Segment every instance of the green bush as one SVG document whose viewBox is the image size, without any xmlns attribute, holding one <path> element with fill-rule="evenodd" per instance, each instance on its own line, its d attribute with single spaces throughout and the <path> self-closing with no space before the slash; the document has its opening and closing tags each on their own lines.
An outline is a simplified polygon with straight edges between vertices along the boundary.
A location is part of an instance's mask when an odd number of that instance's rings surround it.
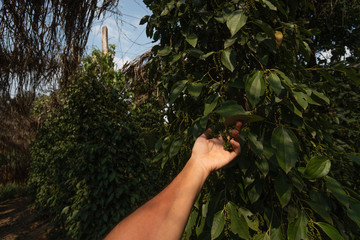
<svg viewBox="0 0 360 240">
<path fill-rule="evenodd" d="M 19 196 L 23 196 L 26 195 L 27 191 L 27 187 L 25 185 L 21 185 L 13 183 L 9 183 L 3 186 L 0 186 L 0 201 L 1 201 L 14 198 Z"/>
<path fill-rule="evenodd" d="M 56 226 L 73 239 L 101 239 L 117 223 L 147 198 L 151 188 L 146 182 L 147 168 L 144 158 L 144 143 L 139 139 L 140 134 L 132 119 L 127 102 L 132 96 L 123 91 L 125 81 L 124 77 L 114 70 L 111 55 L 104 56 L 98 51 L 94 51 L 92 55 L 84 60 L 84 69 L 75 76 L 67 90 L 59 93 L 56 100 L 57 104 L 50 109 L 39 133 L 32 147 L 32 160 L 29 184 L 34 194 L 36 207 L 44 213 L 55 217 Z M 58 234 L 59 238 L 65 237 Z"/>
<path fill-rule="evenodd" d="M 331 1 L 293 1 L 251 0 L 247 1 L 205 0 L 143 0 L 153 13 L 142 18 L 141 23 L 147 24 L 146 31 L 148 36 L 160 43 L 152 48 L 153 56 L 149 63 L 153 75 L 157 74 L 159 94 L 166 99 L 164 110 L 168 124 L 166 133 L 157 144 L 159 165 L 165 169 L 180 169 L 188 159 L 191 143 L 208 127 L 223 128 L 229 120 L 242 120 L 244 124 L 241 136 L 242 154 L 225 168 L 211 175 L 195 205 L 185 230 L 184 239 L 318 239 L 355 239 L 360 233 L 360 202 L 358 174 L 360 161 L 358 147 L 357 131 L 359 111 L 357 97 L 360 78 L 357 66 L 345 60 L 345 47 L 351 48 L 351 59 L 359 56 L 352 40 L 342 42 L 343 37 L 338 33 L 351 32 L 355 38 L 359 32 L 354 30 L 359 23 L 358 13 L 359 1 L 348 2 L 341 22 L 338 15 L 343 8 L 342 1 L 333 5 Z M 317 57 L 324 51 L 332 49 L 333 57 L 330 63 L 317 61 Z M 338 43 L 333 47 L 327 42 Z"/>
</svg>

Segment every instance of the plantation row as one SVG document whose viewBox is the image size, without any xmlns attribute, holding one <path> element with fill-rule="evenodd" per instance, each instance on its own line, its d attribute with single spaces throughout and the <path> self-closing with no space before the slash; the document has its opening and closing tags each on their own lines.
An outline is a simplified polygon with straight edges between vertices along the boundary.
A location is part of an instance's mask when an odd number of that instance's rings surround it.
<svg viewBox="0 0 360 240">
<path fill-rule="evenodd" d="M 120 72 L 114 70 L 113 49 L 106 56 L 97 50 L 83 59 L 77 71 L 61 89 L 48 96 L 37 96 L 31 115 L 40 120 L 36 136 L 31 146 L 31 161 L 28 183 L 37 211 L 54 219 L 55 228 L 50 239 L 101 239 L 122 219 L 165 187 L 181 170 L 190 156 L 194 140 L 209 127 L 219 134 L 224 134 L 239 119 L 244 126 L 241 132 L 241 153 L 233 162 L 210 176 L 195 203 L 182 239 L 356 239 L 360 234 L 360 181 L 358 177 L 360 169 L 360 87 L 360 58 L 359 1 L 290 1 L 251 0 L 247 1 L 161 0 L 143 0 L 153 14 L 143 17 L 140 23 L 145 24 L 148 37 L 160 42 L 136 65 L 128 66 Z M 322 57 L 326 52 L 331 52 L 331 59 Z"/>
</svg>

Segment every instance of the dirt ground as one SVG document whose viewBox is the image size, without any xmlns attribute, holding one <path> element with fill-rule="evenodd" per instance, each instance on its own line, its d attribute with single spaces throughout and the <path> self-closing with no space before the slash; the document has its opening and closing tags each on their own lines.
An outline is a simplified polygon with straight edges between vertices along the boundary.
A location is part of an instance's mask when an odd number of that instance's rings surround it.
<svg viewBox="0 0 360 240">
<path fill-rule="evenodd" d="M 31 240 L 43 240 L 47 239 L 46 235 L 48 234 L 51 229 L 49 224 L 45 221 L 41 220 L 37 217 L 34 209 L 29 206 L 29 200 L 25 197 L 18 197 L 18 198 L 0 201 L 0 240 L 20 240 L 24 239 Z"/>
</svg>

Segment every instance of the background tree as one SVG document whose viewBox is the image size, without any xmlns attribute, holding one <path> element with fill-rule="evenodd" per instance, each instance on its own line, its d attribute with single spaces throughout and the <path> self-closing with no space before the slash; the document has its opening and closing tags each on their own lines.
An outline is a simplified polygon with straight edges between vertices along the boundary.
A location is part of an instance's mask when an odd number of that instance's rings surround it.
<svg viewBox="0 0 360 240">
<path fill-rule="evenodd" d="M 332 239 L 351 239 L 359 234 L 359 183 L 356 179 L 359 169 L 358 147 L 353 142 L 346 140 L 345 148 L 340 146 L 339 130 L 356 135 L 356 131 L 345 130 L 338 118 L 347 119 L 347 103 L 357 103 L 356 93 L 346 104 L 336 102 L 346 88 L 336 89 L 346 81 L 347 87 L 359 85 L 358 65 L 354 64 L 358 56 L 358 50 L 349 39 L 341 39 L 336 30 L 356 36 L 359 17 L 355 10 L 359 8 L 359 1 L 275 1 L 261 0 L 239 1 L 222 1 L 150 0 L 144 1 L 153 13 L 143 18 L 141 23 L 147 23 L 147 34 L 160 44 L 154 47 L 150 66 L 160 74 L 156 79 L 161 94 L 166 100 L 164 110 L 168 121 L 167 134 L 158 143 L 159 154 L 154 160 L 162 160 L 161 167 L 179 170 L 187 160 L 193 140 L 209 126 L 221 132 L 237 119 L 247 123 L 242 132 L 242 155 L 226 168 L 211 177 L 197 201 L 186 228 L 184 238 L 215 239 L 262 238 L 281 239 L 315 239 L 328 237 Z M 323 61 L 318 57 L 325 50 L 331 50 L 334 54 L 330 62 Z M 343 9 L 339 23 L 339 12 L 333 9 Z M 354 115 L 358 116 L 357 106 Z M 346 134 L 341 137 L 347 139 Z"/>
<path fill-rule="evenodd" d="M 89 1 L 48 0 L 44 1 L 28 0 L 19 0 L 15 1 L 5 0 L 0 2 L 0 30 L 1 34 L 0 41 L 0 136 L 0 156 L 3 160 L 0 164 L 11 171 L 23 172 L 17 176 L 23 181 L 27 171 L 26 167 L 29 163 L 29 144 L 34 136 L 36 124 L 30 113 L 36 94 L 44 88 L 60 84 L 62 89 L 67 86 L 69 76 L 74 74 L 79 65 L 86 45 L 93 21 L 118 5 L 116 0 L 99 1 L 95 0 Z"/>
</svg>

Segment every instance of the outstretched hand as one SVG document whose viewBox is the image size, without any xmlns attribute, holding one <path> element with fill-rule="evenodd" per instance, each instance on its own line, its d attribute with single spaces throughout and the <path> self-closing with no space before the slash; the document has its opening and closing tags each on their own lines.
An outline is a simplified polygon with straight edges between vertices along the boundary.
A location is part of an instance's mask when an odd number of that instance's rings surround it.
<svg viewBox="0 0 360 240">
<path fill-rule="evenodd" d="M 233 139 L 229 140 L 234 150 L 230 152 L 224 149 L 224 141 L 222 137 L 215 138 L 209 139 L 208 135 L 211 133 L 211 129 L 209 129 L 196 140 L 192 150 L 192 154 L 190 160 L 198 164 L 208 173 L 216 170 L 221 168 L 226 165 L 230 162 L 240 153 L 241 149 L 239 141 L 240 139 L 240 133 L 242 126 L 242 122 L 237 122 L 235 127 L 232 131 L 232 135 Z"/>
</svg>

